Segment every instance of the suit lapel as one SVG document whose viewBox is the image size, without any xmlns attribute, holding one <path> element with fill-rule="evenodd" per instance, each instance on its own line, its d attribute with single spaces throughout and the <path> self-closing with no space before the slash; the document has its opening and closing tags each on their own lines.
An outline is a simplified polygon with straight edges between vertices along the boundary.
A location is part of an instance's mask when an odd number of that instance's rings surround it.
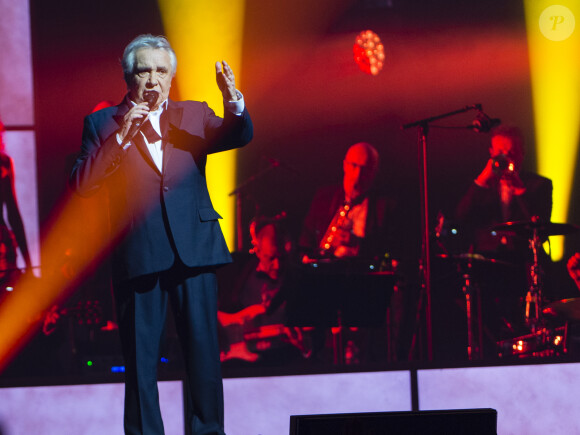
<svg viewBox="0 0 580 435">
<path fill-rule="evenodd" d="M 161 127 L 163 142 L 163 172 L 165 172 L 167 167 L 168 162 L 174 147 L 174 145 L 171 139 L 171 131 L 174 129 L 179 129 L 181 125 L 183 113 L 183 109 L 175 106 L 177 105 L 172 100 L 168 100 L 168 106 L 166 112 L 168 113 L 162 115 L 161 122 Z"/>
<path fill-rule="evenodd" d="M 157 167 L 154 162 L 145 142 L 141 134 L 137 133 L 134 137 L 131 142 L 136 146 L 137 150 L 145 160 L 149 166 L 157 172 L 160 173 L 159 169 Z M 123 120 L 124 115 L 128 112 L 129 108 L 129 104 L 128 97 L 124 97 L 126 98 L 116 107 L 118 108 L 117 112 L 113 117 L 117 124 L 121 127 Z"/>
<path fill-rule="evenodd" d="M 166 111 L 162 116 L 160 124 L 163 143 L 163 171 L 166 171 L 167 163 L 173 150 L 174 145 L 171 139 L 171 131 L 180 128 L 182 121 L 183 113 L 183 109 L 179 107 L 170 99 Z M 153 160 L 145 142 L 140 134 L 137 134 L 132 141 L 149 166 L 150 166 L 159 173 L 159 170 Z M 113 117 L 118 125 L 121 126 L 125 115 L 129 109 L 129 103 L 126 97 L 118 107 L 117 113 Z"/>
<path fill-rule="evenodd" d="M 140 153 L 146 161 L 149 166 L 153 169 L 159 174 L 161 174 L 161 172 L 155 163 L 147 146 L 144 139 L 142 134 L 138 133 L 135 136 L 132 142 L 134 143 Z"/>
</svg>

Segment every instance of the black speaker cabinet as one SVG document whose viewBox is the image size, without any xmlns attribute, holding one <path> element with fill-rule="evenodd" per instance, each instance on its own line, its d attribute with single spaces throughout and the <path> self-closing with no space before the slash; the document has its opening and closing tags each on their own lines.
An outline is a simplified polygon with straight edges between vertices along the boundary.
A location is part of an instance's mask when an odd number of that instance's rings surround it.
<svg viewBox="0 0 580 435">
<path fill-rule="evenodd" d="M 421 411 L 413 412 L 382 412 L 320 415 L 296 415 L 290 416 L 290 435 L 409 435 L 497 435 L 497 411 L 493 409 L 466 409 L 464 410 Z"/>
</svg>

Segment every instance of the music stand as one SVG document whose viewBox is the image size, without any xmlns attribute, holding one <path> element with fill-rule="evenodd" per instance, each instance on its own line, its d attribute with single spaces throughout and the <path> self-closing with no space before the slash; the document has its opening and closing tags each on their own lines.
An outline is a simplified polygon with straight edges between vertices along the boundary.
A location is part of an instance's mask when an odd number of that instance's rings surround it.
<svg viewBox="0 0 580 435">
<path fill-rule="evenodd" d="M 377 272 L 370 270 L 368 265 L 341 260 L 330 261 L 297 266 L 289 275 L 284 285 L 287 300 L 286 313 L 288 326 L 333 328 L 335 361 L 338 362 L 337 355 L 342 355 L 342 327 L 381 327 L 386 324 L 387 314 L 396 281 L 395 272 Z"/>
</svg>

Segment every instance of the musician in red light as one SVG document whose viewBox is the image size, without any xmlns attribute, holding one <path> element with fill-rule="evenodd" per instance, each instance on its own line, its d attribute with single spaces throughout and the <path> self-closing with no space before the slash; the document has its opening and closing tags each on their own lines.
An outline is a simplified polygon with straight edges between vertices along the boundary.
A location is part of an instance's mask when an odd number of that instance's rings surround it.
<svg viewBox="0 0 580 435">
<path fill-rule="evenodd" d="M 391 221 L 394 204 L 392 200 L 378 194 L 374 188 L 374 184 L 379 168 L 379 153 L 371 144 L 363 142 L 352 145 L 348 150 L 343 161 L 343 186 L 333 186 L 321 188 L 315 195 L 304 223 L 298 246 L 307 254 L 305 260 L 322 257 L 333 258 L 344 258 L 355 257 L 375 261 L 380 259 L 389 246 L 387 224 Z"/>
<path fill-rule="evenodd" d="M 573 256 L 570 257 L 567 263 L 567 268 L 569 275 L 573 280 L 579 290 L 580 290 L 580 252 L 576 252 Z"/>
<path fill-rule="evenodd" d="M 529 247 L 527 237 L 516 237 L 490 230 L 493 225 L 511 221 L 531 221 L 534 216 L 545 222 L 550 221 L 552 206 L 552 181 L 535 173 L 522 170 L 524 155 L 523 139 L 520 130 L 514 127 L 501 126 L 493 130 L 489 150 L 490 156 L 482 172 L 477 176 L 457 207 L 457 219 L 468 232 L 473 232 L 472 241 L 474 251 L 511 261 L 520 260 Z"/>
<path fill-rule="evenodd" d="M 281 290 L 289 259 L 291 248 L 290 239 L 281 222 L 282 216 L 274 218 L 261 217 L 253 220 L 250 226 L 254 257 L 249 260 L 239 275 L 227 300 L 222 299 L 221 309 L 218 313 L 218 319 L 222 329 L 222 343 L 221 360 L 226 361 L 235 359 L 250 362 L 258 362 L 266 364 L 278 364 L 285 363 L 292 358 L 310 356 L 304 341 L 302 329 L 285 327 L 285 298 Z"/>
<path fill-rule="evenodd" d="M 12 158 L 5 153 L 4 135 L 5 127 L 0 119 L 0 210 L 6 210 L 6 214 L 8 219 L 8 226 L 4 220 L 4 213 L 0 213 L 0 282 L 4 285 L 10 284 L 16 279 L 20 272 L 17 266 L 17 249 L 19 248 L 26 267 L 27 272 L 32 272 L 32 265 L 30 256 L 23 221 L 18 206 L 15 189 L 14 180 L 14 167 Z"/>
<path fill-rule="evenodd" d="M 303 255 L 301 263 L 314 265 L 322 259 L 337 274 L 344 273 L 344 267 L 352 266 L 362 274 L 386 266 L 386 270 L 396 269 L 398 248 L 394 243 L 393 232 L 401 216 L 395 216 L 395 201 L 379 191 L 376 182 L 380 165 L 380 158 L 377 149 L 369 143 L 359 142 L 349 147 L 343 160 L 343 176 L 341 185 L 333 185 L 320 188 L 315 194 L 304 222 L 299 240 L 299 249 Z M 347 365 L 383 357 L 385 352 L 387 339 L 382 336 L 388 332 L 383 328 L 377 329 L 352 328 L 342 331 L 346 349 L 342 357 Z M 392 316 L 391 325 L 393 337 L 397 336 L 396 325 L 401 322 L 403 293 L 396 291 L 390 303 Z M 355 293 L 362 290 L 359 288 L 352 288 Z"/>
<path fill-rule="evenodd" d="M 480 259 L 472 263 L 471 275 L 480 290 L 484 340 L 484 355 L 496 356 L 496 345 L 499 341 L 528 333 L 533 317 L 533 304 L 526 305 L 526 300 L 532 301 L 531 287 L 534 282 L 533 270 L 545 299 L 551 292 L 548 278 L 551 265 L 550 258 L 539 244 L 535 257 L 530 242 L 534 235 L 531 229 L 550 221 L 552 206 L 552 180 L 523 169 L 524 145 L 522 133 L 517 127 L 501 126 L 492 130 L 489 157 L 484 168 L 471 184 L 457 206 L 456 213 L 460 237 L 463 241 L 465 252 L 480 254 Z M 534 257 L 538 263 L 534 265 Z"/>
</svg>

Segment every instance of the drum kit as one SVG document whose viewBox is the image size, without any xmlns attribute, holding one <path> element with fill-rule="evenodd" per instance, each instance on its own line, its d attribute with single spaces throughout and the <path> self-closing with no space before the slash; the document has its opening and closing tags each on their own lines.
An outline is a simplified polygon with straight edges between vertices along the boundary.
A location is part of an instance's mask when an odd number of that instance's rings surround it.
<svg viewBox="0 0 580 435">
<path fill-rule="evenodd" d="M 500 357 L 552 356 L 566 353 L 567 323 L 580 321 L 580 298 L 566 299 L 545 304 L 543 297 L 544 284 L 543 280 L 544 272 L 541 265 L 540 252 L 543 243 L 550 236 L 565 236 L 579 231 L 580 227 L 571 224 L 547 222 L 534 218 L 532 220 L 508 222 L 492 226 L 491 231 L 509 233 L 528 240 L 532 260 L 529 266 L 529 285 L 525 298 L 525 327 L 529 330 L 529 334 L 497 342 L 497 350 Z M 440 254 L 439 257 L 452 259 L 459 265 L 462 273 L 462 290 L 465 297 L 465 310 L 467 317 L 467 355 L 470 360 L 482 359 L 483 355 L 483 329 L 481 313 L 481 303 L 478 288 L 473 279 L 472 272 L 475 265 L 497 265 L 510 266 L 509 263 L 474 253 L 463 253 L 454 255 Z M 565 323 L 565 326 L 554 327 L 558 322 Z"/>
</svg>

